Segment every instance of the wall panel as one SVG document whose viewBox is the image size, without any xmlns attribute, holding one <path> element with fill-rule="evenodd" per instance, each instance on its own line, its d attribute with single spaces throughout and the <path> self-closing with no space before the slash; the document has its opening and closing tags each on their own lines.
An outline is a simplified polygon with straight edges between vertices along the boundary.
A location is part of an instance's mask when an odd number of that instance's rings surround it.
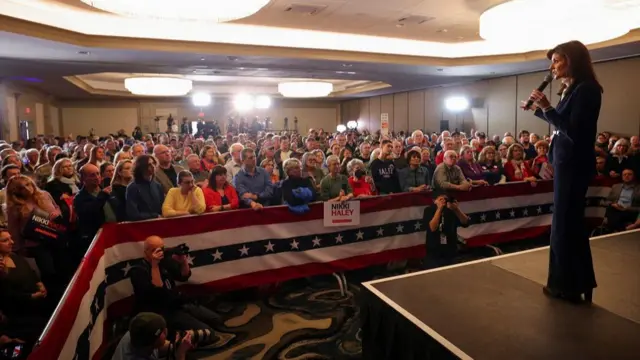
<svg viewBox="0 0 640 360">
<path fill-rule="evenodd" d="M 369 131 L 374 132 L 380 130 L 381 126 L 380 122 L 381 120 L 380 116 L 381 112 L 381 97 L 379 96 L 369 98 L 370 118 L 370 123 Z"/>
<path fill-rule="evenodd" d="M 359 104 L 359 114 L 357 118 L 358 124 L 358 128 L 362 130 L 363 129 L 369 129 L 371 128 L 370 99 L 366 98 L 358 100 Z"/>
<path fill-rule="evenodd" d="M 533 115 L 533 111 L 518 111 L 517 116 L 516 133 L 514 133 L 515 137 L 521 130 L 527 130 L 532 133 L 543 135 L 550 133 L 549 124 L 546 122 Z M 548 73 L 545 72 L 544 72 L 521 75 L 517 77 L 517 95 L 516 93 L 517 104 L 520 104 L 520 101 L 526 100 L 529 96 L 532 90 L 538 87 Z M 548 87 L 546 88 L 545 93 L 550 100 L 552 100 L 551 93 L 552 88 Z"/>
<path fill-rule="evenodd" d="M 408 93 L 404 92 L 405 93 L 399 93 L 394 95 L 394 103 L 393 101 L 394 109 L 394 120 L 392 128 L 395 132 L 403 131 L 407 131 L 409 129 L 408 122 Z"/>
<path fill-rule="evenodd" d="M 408 94 L 408 128 L 410 131 L 416 129 L 423 129 L 425 126 L 425 91 L 413 91 Z"/>
<path fill-rule="evenodd" d="M 130 133 L 134 127 L 138 125 L 138 110 L 134 108 L 63 108 L 62 114 L 64 133 L 76 135 L 89 133 L 90 129 L 94 129 L 96 135 L 103 135 L 115 133 L 120 129 L 124 129 L 126 133 Z M 166 124 L 162 123 L 163 127 Z"/>
<path fill-rule="evenodd" d="M 489 110 L 488 136 L 497 135 L 503 136 L 505 132 L 515 133 L 515 121 L 517 108 L 516 85 L 516 77 L 506 77 L 504 78 L 493 79 L 488 81 L 488 95 L 486 104 Z"/>
</svg>

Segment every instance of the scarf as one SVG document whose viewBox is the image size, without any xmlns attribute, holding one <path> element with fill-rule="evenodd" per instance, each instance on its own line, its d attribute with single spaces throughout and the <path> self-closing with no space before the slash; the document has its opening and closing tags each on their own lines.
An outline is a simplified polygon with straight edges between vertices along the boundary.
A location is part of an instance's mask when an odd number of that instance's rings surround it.
<svg viewBox="0 0 640 360">
<path fill-rule="evenodd" d="M 521 160 L 512 160 L 512 164 L 514 165 L 514 174 L 515 178 L 520 179 L 524 178 L 523 177 L 524 162 Z"/>
<path fill-rule="evenodd" d="M 63 183 L 69 185 L 71 188 L 73 196 L 74 195 L 79 191 L 79 188 L 78 188 L 74 178 L 69 178 L 62 176 L 58 179 Z"/>
</svg>

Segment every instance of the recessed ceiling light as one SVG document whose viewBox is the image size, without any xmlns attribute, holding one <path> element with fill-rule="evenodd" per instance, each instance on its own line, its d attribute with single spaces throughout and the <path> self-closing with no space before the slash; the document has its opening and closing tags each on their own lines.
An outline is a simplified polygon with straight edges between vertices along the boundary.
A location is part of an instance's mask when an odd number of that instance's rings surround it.
<svg viewBox="0 0 640 360">
<path fill-rule="evenodd" d="M 445 69 L 440 68 L 437 69 L 438 72 L 441 72 Z"/>
<path fill-rule="evenodd" d="M 448 31 L 448 29 L 444 28 L 443 29 L 439 29 L 435 32 L 440 33 L 447 33 Z"/>
<path fill-rule="evenodd" d="M 397 28 L 401 28 L 404 27 L 404 24 L 400 23 L 395 25 Z"/>
<path fill-rule="evenodd" d="M 355 72 L 347 72 L 347 74 L 351 75 L 355 75 L 357 73 Z"/>
<path fill-rule="evenodd" d="M 458 40 L 460 41 L 464 39 L 464 37 L 462 36 L 458 36 L 457 39 Z"/>
<path fill-rule="evenodd" d="M 79 51 L 78 54 L 83 55 L 90 55 L 90 52 L 86 51 Z"/>
<path fill-rule="evenodd" d="M 199 59 L 202 61 L 203 61 L 207 60 L 204 58 Z"/>
<path fill-rule="evenodd" d="M 352 67 L 352 64 L 348 64 L 344 63 L 346 64 L 342 64 L 342 67 L 348 68 Z"/>
<path fill-rule="evenodd" d="M 235 69 L 240 70 L 246 70 L 246 68 L 244 67 L 238 67 Z"/>
<path fill-rule="evenodd" d="M 240 58 L 233 56 L 227 56 L 227 59 L 230 61 L 236 61 Z"/>
</svg>

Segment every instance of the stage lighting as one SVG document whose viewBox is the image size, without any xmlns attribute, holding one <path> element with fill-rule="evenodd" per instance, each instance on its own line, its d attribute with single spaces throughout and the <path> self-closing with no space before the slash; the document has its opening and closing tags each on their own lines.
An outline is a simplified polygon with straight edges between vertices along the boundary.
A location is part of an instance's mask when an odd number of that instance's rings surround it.
<svg viewBox="0 0 640 360">
<path fill-rule="evenodd" d="M 212 99 L 210 94 L 204 93 L 194 93 L 192 97 L 192 101 L 194 105 L 194 106 L 201 107 L 205 107 L 210 105 Z"/>
<path fill-rule="evenodd" d="M 237 110 L 241 112 L 249 111 L 253 109 L 255 105 L 255 101 L 253 97 L 250 95 L 245 94 L 241 94 L 236 96 L 234 100 L 234 105 L 236 109 Z"/>
<path fill-rule="evenodd" d="M 461 111 L 466 110 L 469 106 L 469 102 L 466 98 L 462 97 L 452 97 L 445 100 L 445 106 L 448 110 L 453 111 Z"/>
<path fill-rule="evenodd" d="M 341 124 L 339 125 L 337 125 L 337 131 L 341 133 L 345 131 L 346 131 L 347 127 L 345 125 Z"/>
<path fill-rule="evenodd" d="M 256 97 L 255 103 L 255 107 L 258 109 L 266 109 L 270 108 L 271 104 L 271 98 L 265 95 L 261 95 Z"/>
<path fill-rule="evenodd" d="M 354 120 L 352 120 L 347 122 L 347 128 L 352 130 L 357 128 L 358 124 L 358 122 Z"/>
</svg>

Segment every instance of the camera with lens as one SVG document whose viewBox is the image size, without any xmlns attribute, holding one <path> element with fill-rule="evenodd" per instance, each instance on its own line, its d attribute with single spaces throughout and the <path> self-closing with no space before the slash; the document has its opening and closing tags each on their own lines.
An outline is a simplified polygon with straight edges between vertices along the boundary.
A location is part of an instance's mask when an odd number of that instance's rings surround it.
<svg viewBox="0 0 640 360">
<path fill-rule="evenodd" d="M 187 243 L 183 243 L 174 247 L 164 249 L 165 256 L 182 255 L 188 255 L 190 248 L 185 244 Z"/>
</svg>

